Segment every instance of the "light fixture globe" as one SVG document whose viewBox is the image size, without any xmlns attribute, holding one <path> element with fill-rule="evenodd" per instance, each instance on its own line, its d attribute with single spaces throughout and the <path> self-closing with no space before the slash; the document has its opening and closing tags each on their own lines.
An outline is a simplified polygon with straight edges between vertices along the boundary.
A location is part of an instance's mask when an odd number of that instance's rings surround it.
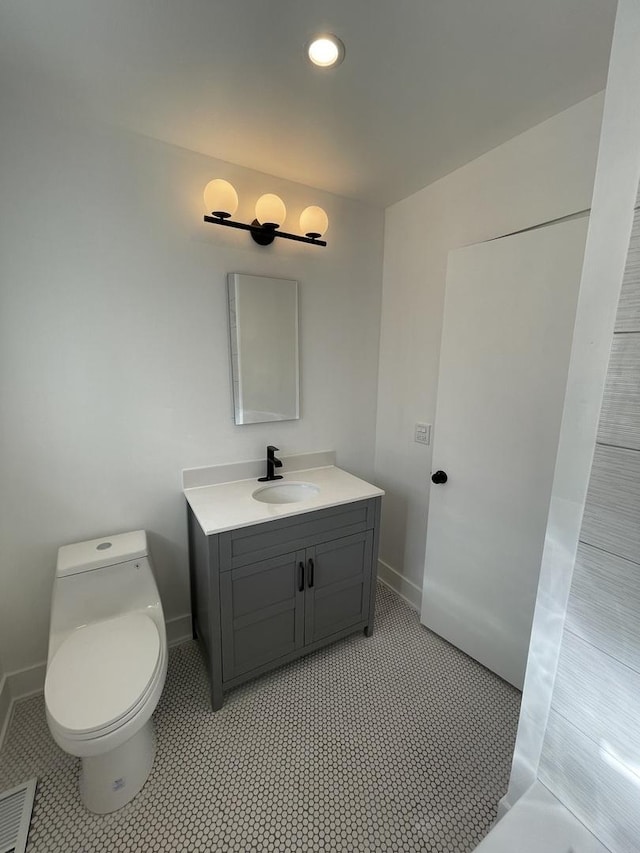
<svg viewBox="0 0 640 853">
<path fill-rule="evenodd" d="M 318 67 L 325 68 L 335 67 L 343 61 L 345 54 L 345 48 L 343 42 L 335 35 L 328 33 L 316 34 L 306 45 L 306 52 L 309 60 Z"/>
<path fill-rule="evenodd" d="M 214 179 L 207 184 L 204 191 L 204 201 L 206 211 L 216 217 L 221 218 L 229 218 L 236 212 L 238 205 L 238 198 L 236 190 L 228 181 L 221 179 Z"/>
<path fill-rule="evenodd" d="M 277 195 L 270 193 L 264 195 L 259 198 L 256 205 L 256 217 L 250 223 L 238 221 L 231 218 L 238 206 L 238 198 L 234 188 L 227 181 L 216 179 L 209 182 L 205 190 L 205 203 L 207 210 L 212 212 L 205 214 L 204 221 L 213 224 L 248 231 L 252 239 L 261 246 L 269 246 L 278 238 L 326 247 L 327 243 L 319 238 L 328 226 L 328 219 L 325 212 L 317 206 L 312 206 L 303 211 L 301 225 L 307 232 L 306 236 L 286 232 L 280 229 L 286 218 L 286 208 L 284 202 Z"/>
<path fill-rule="evenodd" d="M 286 208 L 283 201 L 275 194 L 269 193 L 261 196 L 258 200 L 256 204 L 255 210 L 257 222 L 262 226 L 268 228 L 277 229 L 284 223 L 286 216 Z"/>
<path fill-rule="evenodd" d="M 326 213 L 321 207 L 313 205 L 304 209 L 300 217 L 300 226 L 303 234 L 313 239 L 317 239 L 323 236 L 328 227 L 328 218 Z"/>
</svg>

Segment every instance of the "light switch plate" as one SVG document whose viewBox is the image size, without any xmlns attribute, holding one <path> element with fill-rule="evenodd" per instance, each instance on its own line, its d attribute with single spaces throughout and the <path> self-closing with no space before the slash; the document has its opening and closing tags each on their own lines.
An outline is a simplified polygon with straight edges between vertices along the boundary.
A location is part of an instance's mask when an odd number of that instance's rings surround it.
<svg viewBox="0 0 640 853">
<path fill-rule="evenodd" d="M 416 423 L 415 427 L 414 440 L 417 443 L 429 446 L 431 442 L 431 424 L 421 423 Z"/>
</svg>

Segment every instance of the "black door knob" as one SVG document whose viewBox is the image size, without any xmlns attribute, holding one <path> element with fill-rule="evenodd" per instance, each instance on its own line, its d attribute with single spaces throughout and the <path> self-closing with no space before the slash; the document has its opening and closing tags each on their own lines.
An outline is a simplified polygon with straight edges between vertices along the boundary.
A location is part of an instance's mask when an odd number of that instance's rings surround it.
<svg viewBox="0 0 640 853">
<path fill-rule="evenodd" d="M 434 472 L 431 479 L 434 484 L 443 484 L 447 482 L 448 478 L 447 473 L 441 470 L 437 470 L 439 471 Z"/>
</svg>

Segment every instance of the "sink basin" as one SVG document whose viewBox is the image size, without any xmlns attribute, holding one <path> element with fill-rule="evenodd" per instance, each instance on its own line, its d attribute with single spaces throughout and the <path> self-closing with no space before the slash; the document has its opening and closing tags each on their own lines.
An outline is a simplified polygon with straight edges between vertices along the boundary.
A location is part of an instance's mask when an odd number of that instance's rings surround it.
<svg viewBox="0 0 640 853">
<path fill-rule="evenodd" d="M 291 482 L 290 481 L 266 485 L 253 492 L 252 497 L 256 500 L 264 503 L 275 504 L 281 504 L 294 503 L 306 500 L 315 496 L 319 493 L 320 489 L 315 484 L 300 482 Z"/>
</svg>

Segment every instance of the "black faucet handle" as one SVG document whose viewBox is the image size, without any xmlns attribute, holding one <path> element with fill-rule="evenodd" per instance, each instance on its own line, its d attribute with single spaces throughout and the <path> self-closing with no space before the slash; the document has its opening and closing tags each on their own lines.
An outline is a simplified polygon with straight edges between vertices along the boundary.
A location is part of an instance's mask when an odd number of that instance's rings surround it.
<svg viewBox="0 0 640 853">
<path fill-rule="evenodd" d="M 274 453 L 280 449 L 272 445 L 267 445 L 267 452 L 268 458 L 273 464 L 277 468 L 282 467 L 282 461 L 275 457 Z"/>
<path fill-rule="evenodd" d="M 275 475 L 274 470 L 276 468 L 282 467 L 283 464 L 281 460 L 277 459 L 274 454 L 279 449 L 273 445 L 267 445 L 267 473 L 266 477 L 257 478 L 259 482 L 270 481 L 284 478 L 280 475 Z"/>
</svg>

